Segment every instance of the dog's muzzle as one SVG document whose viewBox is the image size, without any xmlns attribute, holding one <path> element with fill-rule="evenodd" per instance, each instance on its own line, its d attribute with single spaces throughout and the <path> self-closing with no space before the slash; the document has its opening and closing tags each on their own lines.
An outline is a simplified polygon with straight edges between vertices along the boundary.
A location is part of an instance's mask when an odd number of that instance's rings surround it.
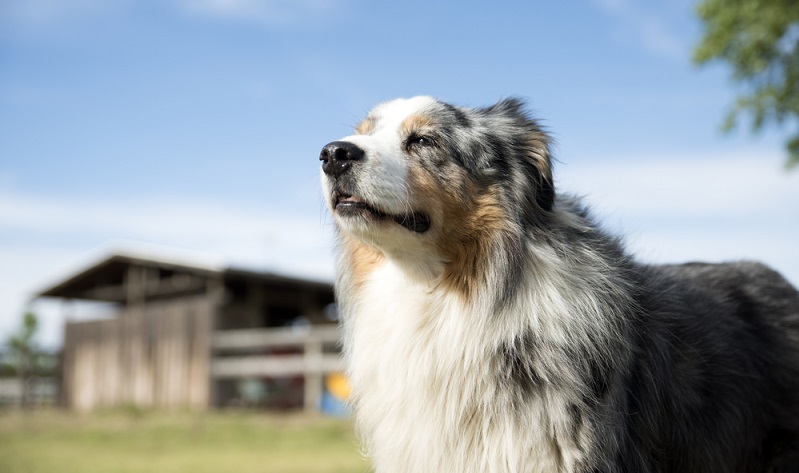
<svg viewBox="0 0 799 473">
<path fill-rule="evenodd" d="M 322 163 L 322 170 L 331 181 L 331 204 L 336 214 L 343 216 L 367 218 L 372 221 L 391 221 L 415 233 L 425 233 L 431 226 L 429 215 L 419 212 L 409 212 L 397 215 L 385 212 L 378 207 L 365 201 L 360 196 L 354 195 L 356 192 L 353 185 L 354 176 L 343 177 L 346 173 L 350 171 L 353 165 L 366 159 L 364 150 L 351 142 L 343 141 L 334 141 L 324 146 L 319 158 Z"/>
</svg>

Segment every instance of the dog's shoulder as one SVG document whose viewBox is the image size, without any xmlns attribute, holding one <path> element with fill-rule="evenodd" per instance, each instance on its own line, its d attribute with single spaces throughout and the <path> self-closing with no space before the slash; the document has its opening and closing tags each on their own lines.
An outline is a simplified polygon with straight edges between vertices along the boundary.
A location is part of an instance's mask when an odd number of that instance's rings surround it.
<svg viewBox="0 0 799 473">
<path fill-rule="evenodd" d="M 694 262 L 676 265 L 667 265 L 652 267 L 660 286 L 668 283 L 679 286 L 686 290 L 735 305 L 740 308 L 758 309 L 766 317 L 770 314 L 793 318 L 799 321 L 799 291 L 777 271 L 762 263 L 750 261 L 722 263 L 710 263 Z"/>
</svg>

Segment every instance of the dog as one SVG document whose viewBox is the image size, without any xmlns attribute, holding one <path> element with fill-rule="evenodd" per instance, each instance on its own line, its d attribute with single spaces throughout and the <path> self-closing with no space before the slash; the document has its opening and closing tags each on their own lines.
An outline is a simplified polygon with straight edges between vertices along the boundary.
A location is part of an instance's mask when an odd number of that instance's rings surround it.
<svg viewBox="0 0 799 473">
<path fill-rule="evenodd" d="M 343 329 L 343 350 L 351 385 L 355 424 L 365 453 L 378 473 L 436 473 L 575 472 L 608 473 L 799 472 L 799 292 L 774 270 L 755 262 L 653 266 L 634 261 L 618 240 L 602 230 L 578 199 L 556 192 L 552 174 L 551 139 L 526 110 L 523 100 L 510 98 L 484 108 L 461 108 L 427 96 L 390 101 L 374 108 L 350 136 L 327 144 L 320 153 L 323 196 L 337 226 L 337 296 Z"/>
</svg>

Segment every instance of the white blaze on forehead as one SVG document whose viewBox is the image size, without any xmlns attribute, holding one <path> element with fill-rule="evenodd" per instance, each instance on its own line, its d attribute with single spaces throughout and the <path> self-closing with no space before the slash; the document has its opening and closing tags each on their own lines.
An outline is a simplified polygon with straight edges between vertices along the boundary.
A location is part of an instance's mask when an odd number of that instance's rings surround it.
<svg viewBox="0 0 799 473">
<path fill-rule="evenodd" d="M 387 128 L 391 128 L 398 129 L 401 123 L 410 116 L 420 112 L 431 105 L 437 103 L 434 98 L 427 96 L 417 96 L 409 99 L 398 99 L 378 105 L 370 114 L 377 121 L 376 125 L 378 129 Z"/>
<path fill-rule="evenodd" d="M 368 135 L 354 135 L 346 137 L 342 140 L 356 143 L 363 142 L 367 137 L 392 133 L 398 136 L 401 124 L 409 117 L 419 113 L 433 104 L 437 103 L 436 99 L 428 96 L 418 96 L 408 99 L 397 99 L 383 103 L 377 106 L 369 113 L 368 118 L 373 124 Z"/>
<path fill-rule="evenodd" d="M 401 214 L 409 211 L 409 198 L 407 184 L 408 162 L 402 146 L 401 125 L 408 117 L 415 115 L 436 102 L 432 97 L 419 96 L 408 99 L 398 99 L 379 105 L 373 109 L 369 116 L 375 122 L 370 134 L 349 136 L 341 139 L 357 145 L 365 152 L 365 161 L 360 165 L 359 188 L 363 195 L 360 196 L 370 204 L 386 212 Z"/>
</svg>

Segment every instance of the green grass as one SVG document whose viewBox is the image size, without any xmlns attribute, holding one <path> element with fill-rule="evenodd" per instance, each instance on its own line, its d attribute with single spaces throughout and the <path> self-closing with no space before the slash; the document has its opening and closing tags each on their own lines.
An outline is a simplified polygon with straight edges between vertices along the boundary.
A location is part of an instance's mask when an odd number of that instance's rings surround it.
<svg viewBox="0 0 799 473">
<path fill-rule="evenodd" d="M 54 411 L 43 411 L 28 413 L 0 411 L 0 473 L 273 473 L 365 473 L 370 471 L 367 462 L 361 459 L 350 421 L 300 415 L 279 415 L 248 412 L 220 413 L 164 413 L 129 410 L 83 415 Z"/>
</svg>

